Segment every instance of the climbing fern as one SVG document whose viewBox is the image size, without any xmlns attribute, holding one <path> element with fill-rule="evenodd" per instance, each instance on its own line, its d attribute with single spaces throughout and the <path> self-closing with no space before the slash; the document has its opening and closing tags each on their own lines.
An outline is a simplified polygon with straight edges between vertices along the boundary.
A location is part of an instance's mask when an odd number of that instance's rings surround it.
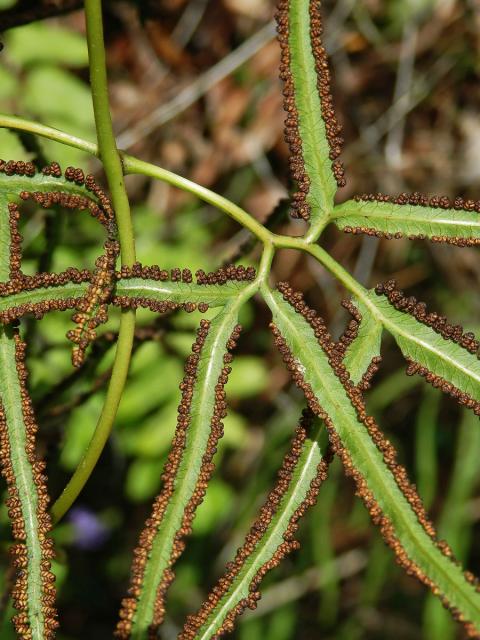
<svg viewBox="0 0 480 640">
<path fill-rule="evenodd" d="M 0 459 L 8 493 L 7 506 L 13 533 L 12 556 L 16 574 L 11 600 L 18 611 L 12 620 L 19 637 L 36 640 L 52 638 L 57 625 L 50 530 L 75 501 L 95 466 L 112 427 L 125 384 L 133 342 L 136 310 L 143 307 L 157 314 L 216 310 L 202 319 L 184 369 L 176 428 L 162 475 L 162 486 L 134 549 L 129 590 L 122 601 L 115 636 L 122 639 L 156 638 L 165 617 L 168 589 L 175 577 L 174 566 L 186 546 L 196 511 L 208 490 L 227 407 L 225 386 L 234 363 L 232 353 L 241 332 L 239 320 L 243 305 L 256 295 L 270 311 L 273 340 L 293 380 L 304 394 L 309 408 L 304 411 L 272 489 L 235 556 L 203 604 L 188 617 L 178 637 L 184 640 L 216 638 L 230 631 L 245 608 L 256 608 L 263 576 L 299 545 L 294 536 L 300 519 L 315 502 L 321 483 L 325 481 L 332 455 L 336 454 L 400 566 L 431 589 L 473 638 L 480 636 L 480 594 L 473 576 L 459 567 L 447 542 L 438 541 L 434 527 L 395 450 L 366 409 L 363 392 L 370 387 L 381 360 L 381 339 L 385 333 L 392 335 L 407 362 L 407 375 L 417 374 L 480 416 L 480 368 L 476 338 L 400 290 L 392 280 L 367 291 L 317 243 L 329 222 L 344 232 L 394 238 L 407 237 L 472 247 L 480 243 L 479 202 L 418 194 L 362 195 L 335 205 L 336 190 L 345 184 L 344 168 L 338 159 L 343 141 L 332 103 L 327 55 L 321 41 L 322 24 L 317 0 L 280 0 L 276 18 L 281 55 L 280 75 L 284 85 L 285 136 L 291 152 L 290 165 L 295 188 L 291 200 L 291 214 L 309 223 L 302 237 L 275 234 L 229 200 L 168 171 L 117 150 L 109 113 L 100 0 L 85 0 L 91 80 L 98 146 L 48 127 L 9 116 L 0 116 L 0 126 L 49 138 L 94 154 L 103 162 L 110 196 L 82 169 L 69 167 L 63 172 L 55 161 L 39 171 L 31 162 L 0 161 Z M 97 427 L 80 465 L 49 513 L 44 463 L 37 458 L 35 439 L 37 429 L 28 392 L 21 319 L 26 315 L 38 319 L 51 312 L 72 310 L 72 325 L 66 336 L 73 343 L 72 364 L 81 368 L 112 306 L 121 309 L 121 324 L 110 383 Z M 227 214 L 252 233 L 264 248 L 258 269 L 230 264 L 210 273 L 177 268 L 169 271 L 158 265 L 143 265 L 136 261 L 129 203 L 122 176 L 141 173 L 194 194 Z M 30 202 L 44 208 L 57 207 L 92 216 L 103 230 L 103 248 L 92 269 L 75 268 L 26 276 L 22 269 L 22 239 L 18 225 Z M 272 287 L 269 276 L 276 249 L 291 248 L 311 255 L 337 278 L 352 297 L 342 303 L 352 316 L 343 335 L 334 342 L 323 320 L 286 281 Z"/>
</svg>

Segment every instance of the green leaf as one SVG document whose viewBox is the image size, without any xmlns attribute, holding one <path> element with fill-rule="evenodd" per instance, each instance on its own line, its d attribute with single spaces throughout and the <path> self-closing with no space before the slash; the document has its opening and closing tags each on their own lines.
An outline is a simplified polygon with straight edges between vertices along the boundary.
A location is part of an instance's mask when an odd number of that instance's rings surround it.
<svg viewBox="0 0 480 640">
<path fill-rule="evenodd" d="M 234 300 L 237 296 L 241 296 L 248 288 L 250 283 L 229 281 L 222 285 L 199 285 L 194 283 L 172 282 L 166 282 L 137 278 L 126 278 L 119 281 L 116 286 L 116 295 L 121 296 L 125 295 L 131 297 L 148 298 L 161 301 L 169 301 L 177 303 L 189 302 L 196 303 L 205 303 L 212 307 L 222 306 Z"/>
<path fill-rule="evenodd" d="M 359 384 L 367 371 L 374 357 L 379 357 L 380 353 L 382 333 L 383 329 L 382 325 L 369 310 L 365 305 L 358 302 L 356 304 L 361 315 L 361 321 L 358 330 L 358 334 L 354 341 L 348 347 L 344 357 L 343 362 L 350 374 L 352 381 L 355 385 Z"/>
<path fill-rule="evenodd" d="M 408 313 L 395 309 L 385 297 L 379 296 L 373 291 L 367 291 L 363 302 L 367 304 L 371 312 L 390 334 L 392 334 L 405 357 L 419 364 L 463 392 L 476 403 L 480 402 L 480 362 L 475 354 L 469 352 L 458 344 L 444 338 L 430 327 L 422 323 Z"/>
<path fill-rule="evenodd" d="M 248 288 L 248 283 L 229 282 L 224 285 L 201 285 L 178 282 L 167 282 L 138 278 L 127 278 L 116 281 L 115 295 L 121 297 L 126 296 L 133 299 L 142 298 L 154 302 L 168 301 L 180 304 L 191 303 L 207 303 L 211 308 L 221 307 L 233 301 L 238 296 L 242 295 Z M 86 293 L 89 283 L 70 283 L 64 285 L 45 287 L 20 292 L 0 297 L 0 314 L 5 314 L 12 309 L 12 317 L 20 317 L 26 313 L 34 306 L 40 306 L 49 301 L 58 301 L 70 299 L 79 300 Z M 0 250 L 2 246 L 1 239 L 5 237 L 0 235 Z M 1 229 L 1 215 L 0 217 L 0 233 Z"/>
<path fill-rule="evenodd" d="M 304 0 L 293 0 L 281 3 L 278 15 L 280 41 L 282 48 L 282 63 L 285 68 L 282 74 L 285 85 L 287 117 L 286 130 L 290 145 L 295 177 L 300 186 L 297 196 L 297 208 L 302 209 L 303 193 L 312 225 L 322 226 L 328 219 L 332 211 L 337 185 L 332 169 L 331 148 L 329 138 L 336 135 L 336 122 L 330 116 L 328 126 L 334 134 L 328 134 L 321 106 L 328 109 L 330 105 L 321 103 L 330 100 L 328 84 L 328 71 L 325 67 L 326 62 L 318 36 L 312 39 L 311 26 L 312 16 L 316 10 L 312 3 Z M 321 96 L 316 83 L 322 84 L 323 90 Z M 299 212 L 300 217 L 308 217 L 308 213 Z M 321 71 L 318 77 L 316 63 Z"/>
<path fill-rule="evenodd" d="M 50 635 L 54 615 L 53 602 L 46 602 L 51 595 L 49 580 L 51 573 L 43 565 L 51 559 L 52 554 L 46 538 L 50 525 L 46 510 L 47 502 L 45 498 L 46 489 L 42 474 L 36 466 L 38 463 L 29 448 L 34 446 L 36 425 L 32 421 L 32 412 L 23 377 L 23 357 L 20 353 L 18 344 L 19 338 L 11 328 L 0 328 L 0 403 L 1 463 L 9 491 L 13 536 L 16 543 L 16 567 L 23 570 L 24 582 L 19 575 L 14 591 L 14 597 L 18 598 L 20 615 L 25 614 L 32 640 L 42 640 Z M 25 627 L 24 622 L 13 619 L 19 636 L 25 637 L 22 631 Z"/>
<path fill-rule="evenodd" d="M 22 108 L 36 116 L 44 123 L 84 138 L 90 138 L 94 133 L 94 119 L 92 101 L 88 85 L 71 73 L 56 67 L 41 66 L 33 68 L 28 74 L 22 94 Z"/>
<path fill-rule="evenodd" d="M 333 212 L 335 224 L 342 230 L 383 235 L 392 235 L 399 234 L 412 238 L 416 237 L 442 240 L 448 242 L 474 244 L 480 243 L 480 218 L 478 212 L 452 208 L 446 209 L 437 207 L 408 204 L 397 204 L 393 202 L 381 202 L 373 200 L 351 200 L 336 206 Z"/>
<path fill-rule="evenodd" d="M 286 302 L 279 293 L 266 290 L 264 294 L 273 316 L 273 320 L 294 359 L 291 363 L 295 374 L 303 380 L 302 384 L 307 384 L 330 421 L 330 428 L 334 430 L 348 455 L 352 466 L 349 470 L 358 474 L 357 483 L 365 482 L 364 489 L 359 483 L 359 493 L 368 499 L 367 490 L 371 493 L 382 512 L 393 526 L 394 534 L 401 547 L 386 536 L 400 554 L 405 551 L 404 563 L 412 570 L 412 562 L 418 568 L 413 570 L 420 579 L 431 580 L 442 596 L 479 630 L 480 626 L 480 595 L 472 584 L 466 580 L 461 570 L 448 556 L 444 555 L 421 524 L 419 518 L 398 483 L 402 473 L 397 466 L 395 472 L 386 463 L 382 454 L 375 444 L 364 423 L 360 421 L 352 400 L 333 368 L 326 353 L 319 344 L 310 324 Z M 411 486 L 408 491 L 414 500 Z M 356 396 L 356 402 L 360 403 L 360 396 Z"/>
<path fill-rule="evenodd" d="M 88 52 L 85 38 L 74 31 L 40 22 L 37 22 L 9 30 L 5 38 L 5 50 L 10 58 L 17 64 L 24 65 L 44 63 L 51 63 L 76 67 L 88 66 Z"/>
<path fill-rule="evenodd" d="M 273 561 L 273 566 L 290 550 L 291 538 L 285 535 L 293 523 L 298 519 L 298 511 L 304 503 L 319 472 L 319 468 L 328 445 L 326 430 L 321 420 L 315 420 L 309 429 L 300 451 L 293 470 L 285 491 L 282 482 L 291 463 L 294 449 L 300 445 L 295 438 L 295 445 L 285 458 L 277 485 L 272 491 L 259 516 L 252 527 L 247 539 L 257 537 L 259 531 L 263 532 L 251 553 L 239 552 L 232 566 L 216 588 L 225 592 L 219 596 L 212 592 L 200 611 L 200 616 L 192 616 L 183 631 L 178 635 L 179 640 L 185 640 L 195 637 L 196 640 L 206 640 L 220 636 L 222 632 L 230 630 L 235 618 L 248 606 L 252 606 L 256 599 L 255 594 L 264 572 Z M 281 498 L 275 511 L 272 507 L 280 495 Z M 223 585 L 224 580 L 229 582 L 227 591 Z M 246 541 L 244 546 L 252 543 Z"/>
<path fill-rule="evenodd" d="M 124 603 L 124 611 L 130 611 L 133 615 L 131 629 L 126 630 L 121 627 L 122 621 L 117 629 L 117 637 L 128 637 L 137 640 L 147 637 L 148 628 L 161 623 L 162 609 L 166 591 L 171 581 L 171 568 L 181 552 L 180 542 L 191 525 L 198 502 L 198 494 L 212 473 L 205 470 L 205 462 L 211 454 L 209 448 L 217 410 L 218 390 L 224 371 L 227 346 L 237 324 L 239 311 L 242 305 L 256 290 L 256 284 L 250 283 L 250 287 L 245 287 L 241 295 L 237 295 L 211 322 L 201 349 L 195 375 L 195 383 L 191 391 L 191 401 L 187 405 L 189 419 L 181 452 L 176 472 L 171 471 L 172 461 L 164 468 L 164 483 L 170 477 L 171 495 L 165 494 L 168 500 L 158 523 L 150 525 L 149 533 L 153 538 L 145 557 L 146 562 L 141 569 L 141 584 L 136 602 L 128 599 Z M 164 499 L 162 493 L 154 504 L 151 522 L 155 523 L 155 511 Z M 178 447 L 182 434 L 181 428 L 174 437 L 172 453 Z M 134 561 L 133 576 L 139 573 Z"/>
<path fill-rule="evenodd" d="M 22 191 L 39 191 L 43 192 L 52 191 L 62 191 L 77 195 L 81 195 L 96 200 L 95 195 L 84 187 L 60 177 L 48 176 L 41 173 L 36 173 L 32 176 L 7 175 L 6 173 L 0 171 L 0 193 L 4 196 L 16 202 L 21 202 L 19 195 Z"/>
</svg>

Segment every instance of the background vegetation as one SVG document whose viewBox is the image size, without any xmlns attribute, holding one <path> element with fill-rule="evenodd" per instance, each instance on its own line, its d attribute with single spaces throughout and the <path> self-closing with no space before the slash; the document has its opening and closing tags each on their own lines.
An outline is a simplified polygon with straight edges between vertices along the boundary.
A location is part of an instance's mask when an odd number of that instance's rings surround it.
<svg viewBox="0 0 480 640">
<path fill-rule="evenodd" d="M 278 69 L 279 51 L 270 22 L 274 7 L 270 0 L 165 0 L 107 3 L 106 23 L 113 112 L 120 146 L 226 194 L 264 222 L 286 192 L 288 172 Z M 337 112 L 345 130 L 347 183 L 340 196 L 343 200 L 358 192 L 422 190 L 477 199 L 479 190 L 479 19 L 472 1 L 341 0 L 323 3 L 327 42 L 331 55 Z M 68 519 L 55 530 L 62 639 L 110 637 L 128 578 L 132 549 L 160 483 L 160 474 L 174 428 L 184 358 L 190 349 L 199 315 L 180 312 L 153 321 L 153 314 L 142 310 L 130 378 L 113 435 L 99 465 Z M 422 587 L 398 569 L 349 482 L 334 463 L 329 481 L 321 488 L 318 505 L 307 515 L 301 529 L 302 548 L 270 576 L 257 611 L 244 615 L 234 636 L 242 640 L 306 640 L 317 637 L 353 640 L 383 638 L 444 640 L 462 636 Z M 304 402 L 271 347 L 266 308 L 252 301 L 241 320 L 244 327 L 228 389 L 230 409 L 209 492 L 195 519 L 191 543 L 177 566 L 178 579 L 171 589 L 164 638 L 174 638 L 186 613 L 195 610 L 241 539 L 272 482 Z M 395 445 L 443 534 L 472 571 L 480 570 L 479 550 L 470 549 L 480 518 L 478 454 L 480 435 L 476 418 L 425 385 L 420 377 L 405 377 L 405 365 L 392 340 L 383 346 L 384 363 L 366 403 Z M 94 132 L 82 11 L 5 31 L 0 70 L 0 111 L 27 116 L 93 140 Z M 41 445 L 49 463 L 50 492 L 55 498 L 78 462 L 96 423 L 112 357 L 112 342 L 117 323 L 114 311 L 85 368 L 72 374 L 69 345 L 65 338 L 70 315 L 52 314 L 28 326 L 30 385 L 41 429 Z M 480 319 L 479 297 L 473 297 L 480 273 L 476 250 L 404 240 L 387 241 L 344 235 L 332 228 L 325 234 L 328 250 L 367 286 L 394 276 L 400 286 L 478 334 Z M 210 208 L 165 185 L 132 176 L 127 181 L 133 202 L 139 260 L 166 268 L 189 266 L 210 270 L 235 256 L 245 237 L 240 231 L 231 243 L 233 224 Z M 34 209 L 23 225 L 26 273 L 92 265 L 100 247 L 95 223 L 85 217 Z M 274 275 L 305 291 L 308 302 L 327 318 L 334 335 L 340 334 L 347 317 L 333 312 L 343 295 L 324 270 L 298 253 L 282 251 L 274 264 Z M 0 130 L 0 156 L 6 159 L 49 159 L 99 170 L 82 152 Z M 8 520 L 4 508 L 0 513 L 2 579 L 8 583 Z M 296 224 L 281 207 L 270 220 L 276 231 Z M 7 17 L 26 4 L 0 0 L 0 8 Z"/>
</svg>

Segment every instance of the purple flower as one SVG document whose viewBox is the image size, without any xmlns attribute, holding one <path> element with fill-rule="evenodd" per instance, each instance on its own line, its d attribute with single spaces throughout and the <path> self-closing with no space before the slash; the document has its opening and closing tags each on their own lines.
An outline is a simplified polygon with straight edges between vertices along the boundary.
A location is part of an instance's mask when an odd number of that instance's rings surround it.
<svg viewBox="0 0 480 640">
<path fill-rule="evenodd" d="M 69 515 L 69 519 L 74 529 L 74 544 L 79 548 L 86 550 L 95 550 L 102 546 L 109 536 L 108 528 L 100 520 L 94 512 L 86 507 L 81 506 L 77 506 L 72 508 Z"/>
</svg>

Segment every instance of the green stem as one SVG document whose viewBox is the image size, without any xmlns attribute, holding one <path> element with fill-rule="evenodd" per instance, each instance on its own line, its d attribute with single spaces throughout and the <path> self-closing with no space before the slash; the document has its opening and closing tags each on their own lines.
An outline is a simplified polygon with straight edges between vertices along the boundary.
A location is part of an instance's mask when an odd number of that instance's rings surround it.
<svg viewBox="0 0 480 640">
<path fill-rule="evenodd" d="M 104 405 L 93 436 L 83 457 L 70 480 L 59 497 L 53 505 L 51 511 L 53 522 L 57 523 L 68 510 L 76 499 L 88 480 L 102 452 L 110 434 L 126 379 L 129 367 L 131 348 L 131 341 L 125 331 L 125 325 L 122 326 L 122 320 L 126 315 L 121 316 L 120 330 L 126 338 L 121 339 L 120 332 L 117 346 L 114 364 Z"/>
<path fill-rule="evenodd" d="M 98 141 L 99 156 L 103 164 L 115 211 L 121 248 L 122 265 L 131 266 L 135 261 L 135 247 L 129 202 L 124 182 L 122 162 L 116 145 L 109 106 L 105 51 L 103 35 L 102 8 L 101 0 L 85 0 L 85 10 L 87 33 L 87 40 L 89 55 L 90 79 L 97 137 Z"/>
<path fill-rule="evenodd" d="M 329 271 L 353 294 L 370 308 L 372 307 L 371 301 L 369 300 L 366 289 L 361 285 L 333 258 L 322 248 L 316 244 L 312 244 L 305 238 L 283 236 L 271 233 L 273 245 L 278 248 L 286 248 L 297 249 L 311 255 Z M 379 314 L 375 312 L 375 317 Z"/>
<path fill-rule="evenodd" d="M 34 122 L 15 116 L 0 114 L 0 128 L 5 128 L 13 130 L 28 132 L 64 145 L 72 147 L 90 154 L 99 157 L 99 153 L 98 146 L 94 143 L 72 135 L 58 129 L 49 126 Z"/>
<path fill-rule="evenodd" d="M 258 270 L 257 279 L 259 284 L 267 281 L 271 266 L 274 254 L 274 245 L 270 242 L 266 242 L 264 245 L 263 251 Z"/>
<path fill-rule="evenodd" d="M 260 223 L 244 210 L 224 197 L 181 176 L 147 162 L 137 159 L 124 153 L 123 160 L 126 174 L 142 174 L 162 181 L 195 195 L 202 200 L 212 205 L 225 213 L 238 222 L 244 227 L 248 229 L 263 242 L 269 242 L 271 239 L 271 233 Z"/>
<path fill-rule="evenodd" d="M 85 0 L 85 6 L 91 87 L 98 143 L 97 154 L 103 163 L 118 227 L 122 265 L 131 266 L 135 261 L 135 247 L 129 202 L 125 187 L 121 159 L 116 146 L 109 106 L 103 28 L 101 0 Z M 103 408 L 93 436 L 79 465 L 62 493 L 52 507 L 52 516 L 55 523 L 59 520 L 71 506 L 87 482 L 96 465 L 111 432 L 126 381 L 130 362 L 135 326 L 135 310 L 122 311 L 120 322 L 118 341 L 110 380 Z"/>
</svg>

